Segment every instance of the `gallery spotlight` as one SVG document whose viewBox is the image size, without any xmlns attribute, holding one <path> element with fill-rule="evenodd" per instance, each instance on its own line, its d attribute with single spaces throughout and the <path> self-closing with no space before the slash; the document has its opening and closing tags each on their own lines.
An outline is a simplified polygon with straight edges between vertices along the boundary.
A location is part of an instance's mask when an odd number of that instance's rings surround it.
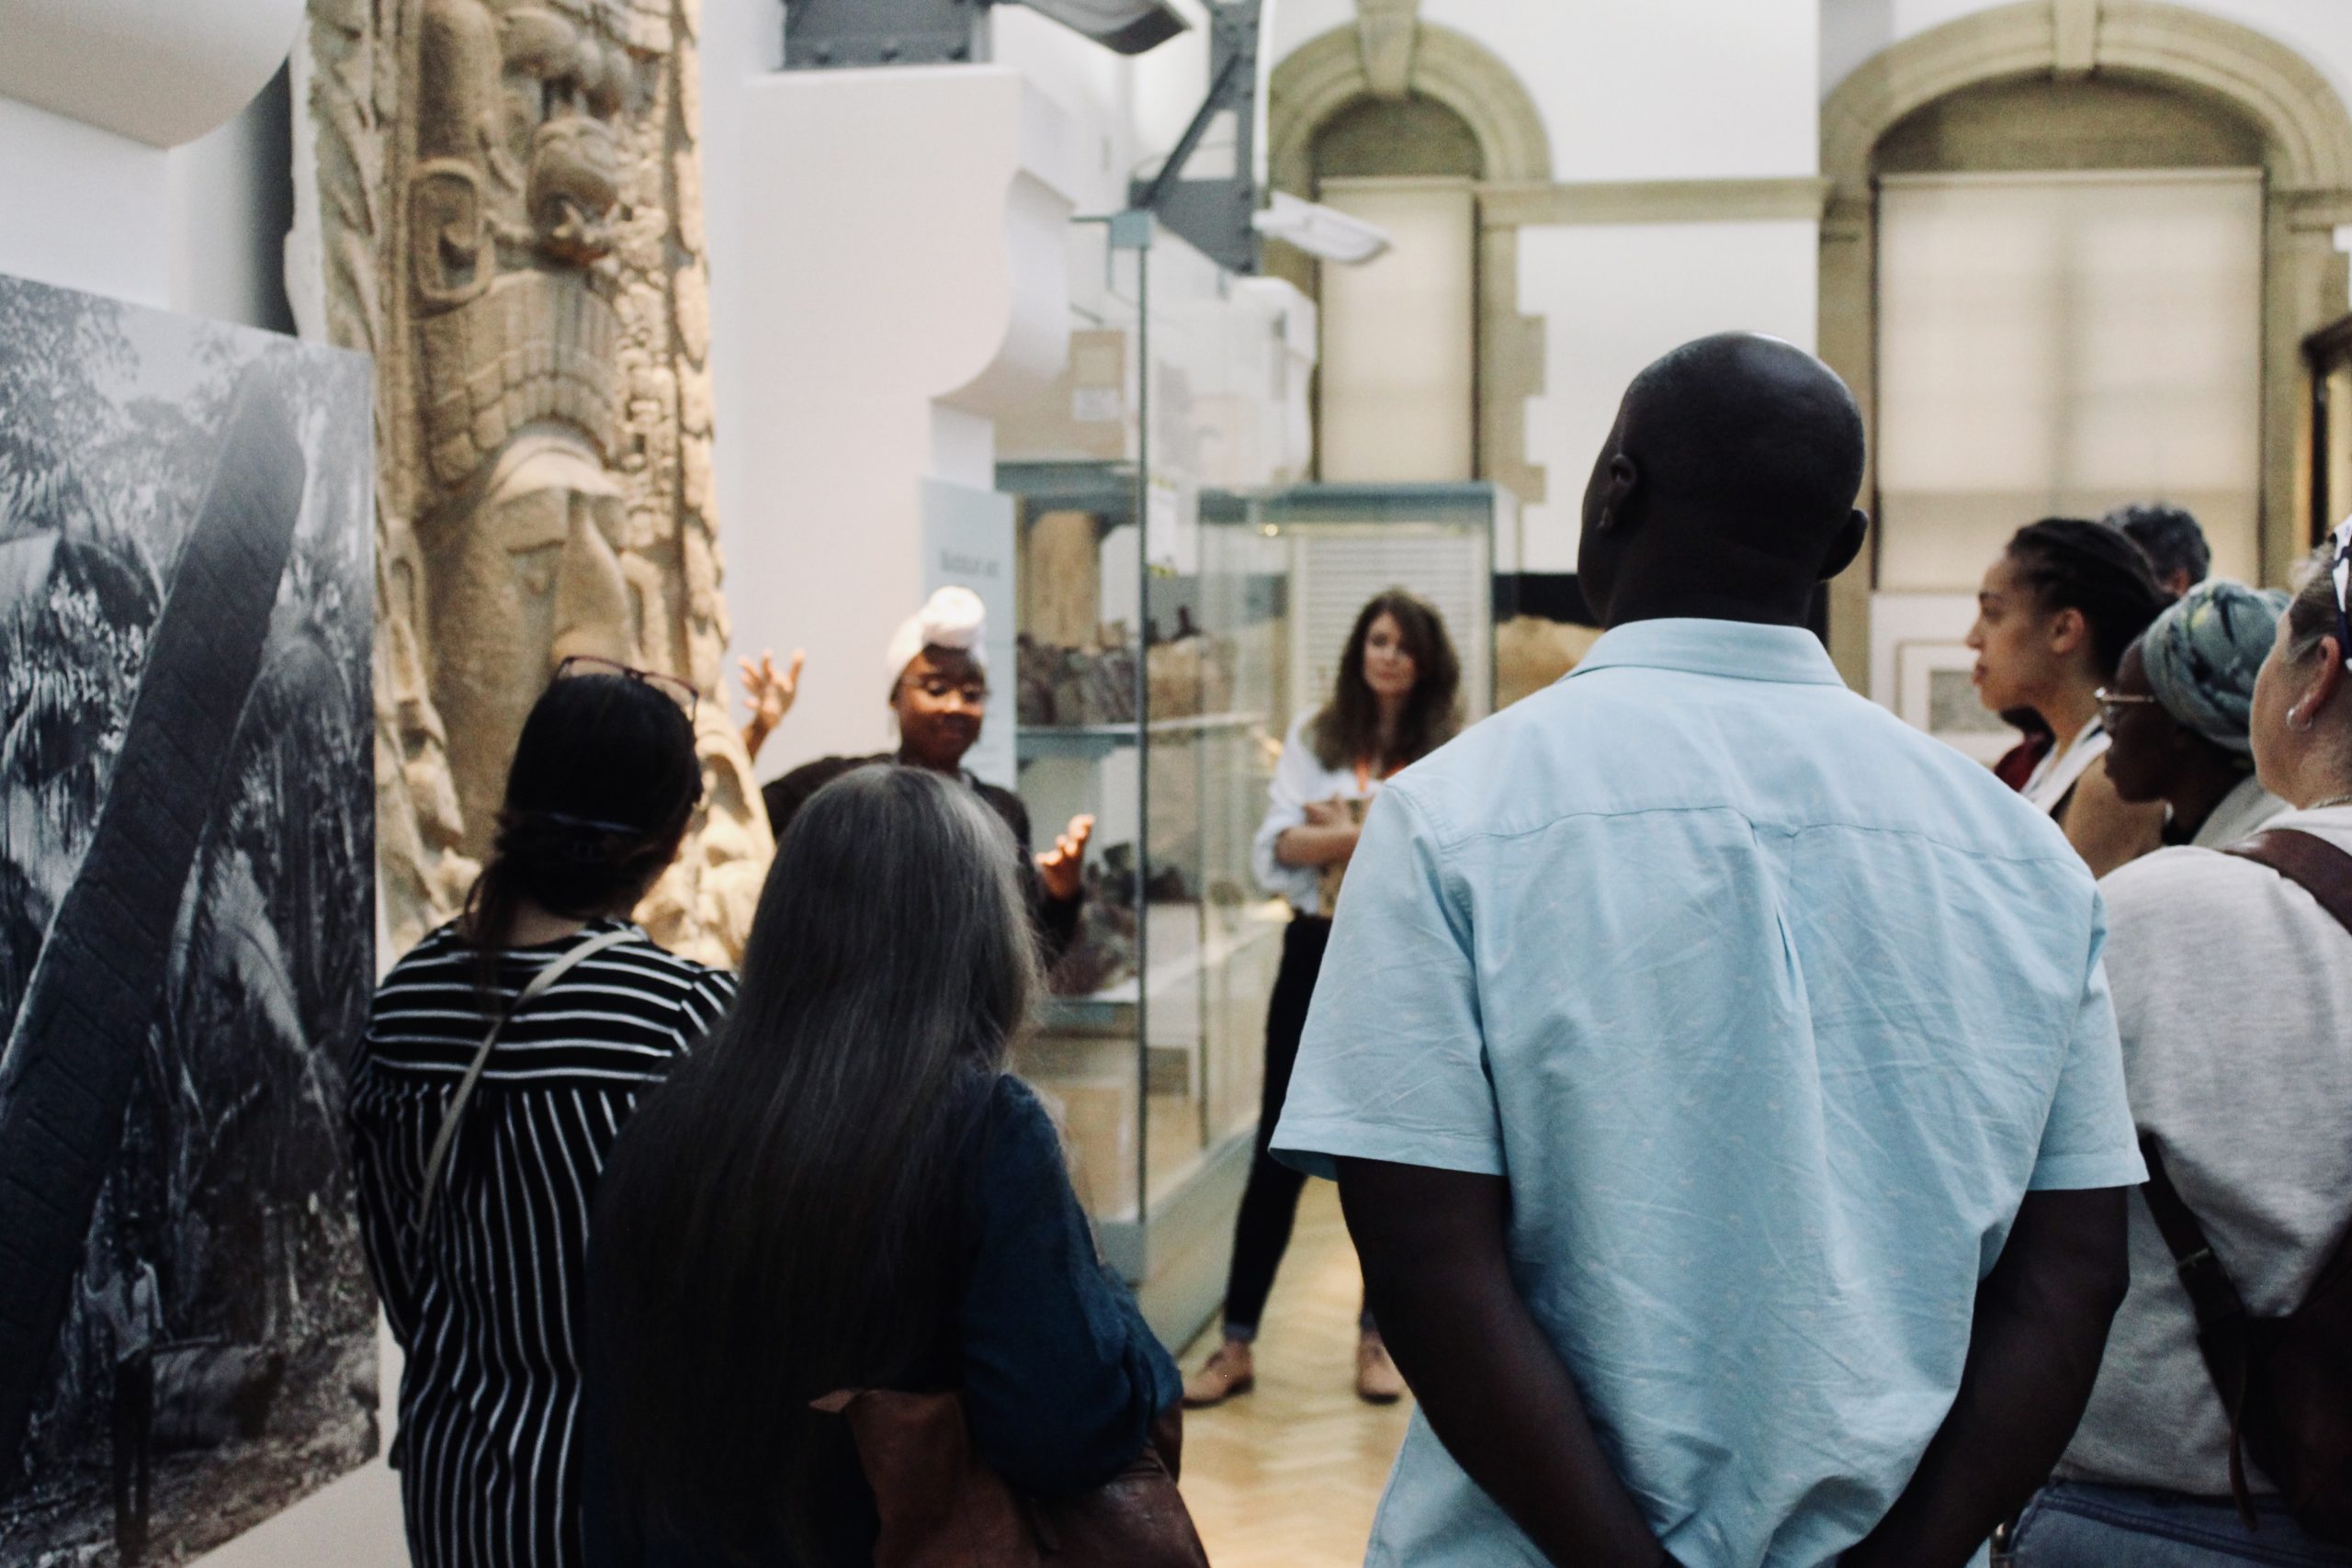
<svg viewBox="0 0 2352 1568">
<path fill-rule="evenodd" d="M 1351 265 L 1371 262 L 1392 248 L 1393 238 L 1380 228 L 1329 207 L 1277 191 L 1272 194 L 1272 206 L 1254 213 L 1251 225 L 1262 235 L 1286 243 L 1320 260 Z"/>
</svg>

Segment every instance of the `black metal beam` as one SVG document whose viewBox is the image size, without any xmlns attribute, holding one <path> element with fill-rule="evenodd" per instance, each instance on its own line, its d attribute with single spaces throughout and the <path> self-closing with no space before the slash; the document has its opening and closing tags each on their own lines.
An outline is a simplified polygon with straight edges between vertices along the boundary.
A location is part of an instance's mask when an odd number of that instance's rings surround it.
<svg viewBox="0 0 2352 1568">
<path fill-rule="evenodd" d="M 1202 106 L 1153 180 L 1134 185 L 1130 199 L 1136 208 L 1154 213 L 1171 230 L 1232 271 L 1254 274 L 1260 267 L 1261 242 L 1252 223 L 1259 197 L 1256 177 L 1256 106 L 1262 0 L 1205 0 L 1212 12 L 1211 84 Z M 1217 117 L 1230 111 L 1236 130 L 1230 174 L 1204 179 L 1186 179 L 1184 171 Z"/>
<path fill-rule="evenodd" d="M 986 57 L 988 0 L 786 0 L 784 63 L 786 70 L 832 69 L 892 65 L 964 63 Z"/>
</svg>

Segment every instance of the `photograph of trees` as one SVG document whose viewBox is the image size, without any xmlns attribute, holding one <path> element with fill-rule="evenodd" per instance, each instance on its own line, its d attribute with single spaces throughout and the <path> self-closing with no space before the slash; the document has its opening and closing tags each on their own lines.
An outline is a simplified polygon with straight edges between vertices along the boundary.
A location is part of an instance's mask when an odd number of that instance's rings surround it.
<svg viewBox="0 0 2352 1568">
<path fill-rule="evenodd" d="M 370 370 L 361 356 L 0 276 L 0 1560 L 13 1565 L 187 1561 L 348 1470 L 376 1451 L 376 1314 L 357 1235 L 341 1125 L 342 1075 L 373 983 Z"/>
</svg>

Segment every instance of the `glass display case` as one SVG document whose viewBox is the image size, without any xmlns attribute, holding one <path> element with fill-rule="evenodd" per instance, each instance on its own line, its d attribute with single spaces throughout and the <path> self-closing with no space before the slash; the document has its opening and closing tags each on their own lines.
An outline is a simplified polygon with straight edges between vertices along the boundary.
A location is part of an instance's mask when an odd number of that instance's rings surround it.
<svg viewBox="0 0 2352 1568">
<path fill-rule="evenodd" d="M 1305 484 L 1212 498 L 1209 509 L 1220 521 L 1236 521 L 1274 547 L 1288 591 L 1288 669 L 1295 673 L 1299 705 L 1313 706 L 1331 692 L 1346 639 L 1363 604 L 1385 589 L 1402 586 L 1432 604 L 1445 622 L 1461 663 L 1464 723 L 1476 723 L 1496 706 L 1496 628 L 1516 607 L 1498 602 L 1498 583 L 1516 582 L 1520 509 L 1511 492 L 1487 482 L 1436 484 Z"/>
<path fill-rule="evenodd" d="M 1051 997 L 1014 1065 L 1059 1113 L 1077 1185 L 1109 1258 L 1136 1284 L 1147 1314 L 1165 1339 L 1181 1344 L 1215 1313 L 1260 1109 L 1263 1025 L 1287 909 L 1258 888 L 1250 856 L 1291 702 L 1285 549 L 1224 493 L 1237 484 L 1261 486 L 1303 468 L 1311 311 L 1286 284 L 1235 277 L 1142 218 L 1077 225 L 1078 320 L 1068 377 L 1048 405 L 1000 421 L 998 486 L 1018 503 L 1018 787 L 1042 839 L 1077 814 L 1095 818 L 1080 933 L 1051 973 Z"/>
<path fill-rule="evenodd" d="M 1286 714 L 1287 614 L 1279 547 L 1240 523 L 1204 525 L 1191 572 L 1145 569 L 1119 471 L 1061 476 L 1020 475 L 1023 560 L 1033 563 L 1092 547 L 1110 572 L 1142 571 L 1140 628 L 1103 623 L 1091 648 L 1023 636 L 1018 788 L 1038 824 L 1058 824 L 1081 812 L 1096 818 L 1080 934 L 1050 976 L 1052 995 L 1015 1065 L 1059 1104 L 1078 1185 L 1110 1256 L 1143 1289 L 1156 1325 L 1212 1311 L 1223 1248 L 1258 1117 L 1263 1021 L 1286 909 L 1257 888 L 1250 856 Z M 1082 480 L 1112 481 L 1090 496 Z"/>
</svg>

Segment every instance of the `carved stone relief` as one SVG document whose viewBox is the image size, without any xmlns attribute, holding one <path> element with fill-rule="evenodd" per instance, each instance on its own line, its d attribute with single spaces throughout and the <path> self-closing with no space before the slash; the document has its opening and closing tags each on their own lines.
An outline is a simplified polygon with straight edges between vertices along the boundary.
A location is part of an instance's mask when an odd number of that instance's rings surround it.
<svg viewBox="0 0 2352 1568">
<path fill-rule="evenodd" d="M 377 355 L 379 466 L 378 694 L 380 853 L 390 935 L 402 947 L 456 909 L 491 841 L 510 751 L 529 706 L 564 657 L 588 653 L 684 675 L 705 694 L 698 726 L 707 795 L 684 853 L 639 913 L 659 941 L 714 962 L 738 953 L 773 845 L 740 739 L 728 722 L 719 681 L 728 635 L 712 496 L 708 301 L 695 131 L 697 0 L 311 0 L 307 46 L 297 51 L 302 144 L 294 276 L 311 276 L 304 329 Z"/>
</svg>

